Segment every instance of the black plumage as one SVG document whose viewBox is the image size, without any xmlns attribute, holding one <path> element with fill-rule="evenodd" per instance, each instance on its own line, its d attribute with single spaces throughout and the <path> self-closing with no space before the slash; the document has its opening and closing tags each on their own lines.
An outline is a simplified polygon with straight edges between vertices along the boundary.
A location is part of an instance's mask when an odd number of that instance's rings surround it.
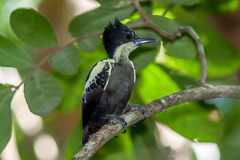
<svg viewBox="0 0 240 160">
<path fill-rule="evenodd" d="M 98 62 L 92 69 L 89 74 L 87 78 L 83 95 L 82 104 L 82 115 L 83 121 L 82 121 L 84 130 L 83 133 L 82 146 L 104 125 L 115 115 L 117 116 L 121 114 L 126 106 L 131 96 L 133 88 L 135 81 L 135 70 L 132 61 L 128 59 L 128 56 L 132 50 L 136 49 L 139 45 L 151 42 L 156 41 L 155 39 L 142 39 L 138 37 L 134 31 L 130 28 L 124 25 L 118 20 L 116 19 L 114 24 L 109 24 L 105 29 L 103 35 L 103 40 L 104 46 L 109 58 Z"/>
<path fill-rule="evenodd" d="M 103 61 L 101 61 L 97 63 L 90 72 L 87 78 L 87 79 L 85 86 L 85 90 L 83 95 L 82 104 L 82 111 L 83 123 L 83 127 L 84 129 L 91 116 L 101 97 L 103 92 L 104 92 L 104 88 L 109 78 L 109 70 L 110 68 L 108 63 L 104 64 L 106 63 Z M 104 65 L 101 70 L 102 71 L 98 73 L 97 74 L 94 70 L 94 67 L 100 65 Z M 95 74 L 93 73 L 95 72 L 96 74 L 93 79 L 89 79 L 91 74 Z M 89 84 L 86 84 L 88 83 L 89 81 Z"/>
</svg>

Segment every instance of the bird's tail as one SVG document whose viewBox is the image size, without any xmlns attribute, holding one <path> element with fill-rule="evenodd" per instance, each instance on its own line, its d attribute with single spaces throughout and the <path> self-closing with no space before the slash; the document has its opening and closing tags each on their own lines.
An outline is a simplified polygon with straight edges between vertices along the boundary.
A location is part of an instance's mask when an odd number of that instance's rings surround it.
<svg viewBox="0 0 240 160">
<path fill-rule="evenodd" d="M 81 145 L 85 145 L 93 136 L 94 135 L 94 131 L 93 133 L 91 127 L 87 124 L 84 128 L 82 140 Z"/>
</svg>

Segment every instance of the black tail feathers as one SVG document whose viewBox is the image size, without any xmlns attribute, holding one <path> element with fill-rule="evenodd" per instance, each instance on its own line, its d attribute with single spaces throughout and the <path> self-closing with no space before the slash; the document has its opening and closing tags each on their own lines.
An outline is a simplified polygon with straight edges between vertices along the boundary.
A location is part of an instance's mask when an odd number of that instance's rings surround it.
<svg viewBox="0 0 240 160">
<path fill-rule="evenodd" d="M 94 134 L 91 129 L 89 125 L 87 124 L 84 128 L 82 140 L 81 145 L 85 145 L 93 136 Z"/>
</svg>

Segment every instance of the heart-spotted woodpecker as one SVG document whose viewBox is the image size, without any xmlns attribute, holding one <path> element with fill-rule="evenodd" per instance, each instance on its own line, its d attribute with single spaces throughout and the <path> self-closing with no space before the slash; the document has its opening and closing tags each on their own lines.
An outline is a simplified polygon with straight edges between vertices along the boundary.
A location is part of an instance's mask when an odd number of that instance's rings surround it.
<svg viewBox="0 0 240 160">
<path fill-rule="evenodd" d="M 83 132 L 82 145 L 84 145 L 87 141 L 91 139 L 94 134 L 104 125 L 109 122 L 116 120 L 120 121 L 125 131 L 126 131 L 126 123 L 124 119 L 119 116 L 126 108 L 128 102 L 131 96 L 134 85 L 136 78 L 135 71 L 133 63 L 129 58 L 129 54 L 138 47 L 143 44 L 153 42 L 158 40 L 156 39 L 146 38 L 142 38 L 138 37 L 136 33 L 132 29 L 127 26 L 122 24 L 118 19 L 115 19 L 115 23 L 113 24 L 110 23 L 105 29 L 103 33 L 103 41 L 104 47 L 108 55 L 108 59 L 101 60 L 96 64 L 94 65 L 87 78 L 82 99 L 82 114 Z M 135 109 L 141 109 L 146 117 L 146 115 L 142 107 L 138 105 L 133 105 L 128 108 L 127 106 L 128 110 Z"/>
</svg>

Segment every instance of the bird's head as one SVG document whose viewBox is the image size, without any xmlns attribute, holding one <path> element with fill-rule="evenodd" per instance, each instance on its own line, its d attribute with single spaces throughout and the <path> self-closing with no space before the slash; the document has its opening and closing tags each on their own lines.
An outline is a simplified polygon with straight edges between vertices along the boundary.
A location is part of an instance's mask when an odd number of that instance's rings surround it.
<svg viewBox="0 0 240 160">
<path fill-rule="evenodd" d="M 103 41 L 104 47 L 110 59 L 111 58 L 124 57 L 128 57 L 131 51 L 135 50 L 140 45 L 152 42 L 157 41 L 157 39 L 146 38 L 142 38 L 138 37 L 136 33 L 130 28 L 128 26 L 124 25 L 117 19 L 115 19 L 115 23 L 113 24 L 110 23 L 105 29 L 103 33 Z"/>
</svg>

